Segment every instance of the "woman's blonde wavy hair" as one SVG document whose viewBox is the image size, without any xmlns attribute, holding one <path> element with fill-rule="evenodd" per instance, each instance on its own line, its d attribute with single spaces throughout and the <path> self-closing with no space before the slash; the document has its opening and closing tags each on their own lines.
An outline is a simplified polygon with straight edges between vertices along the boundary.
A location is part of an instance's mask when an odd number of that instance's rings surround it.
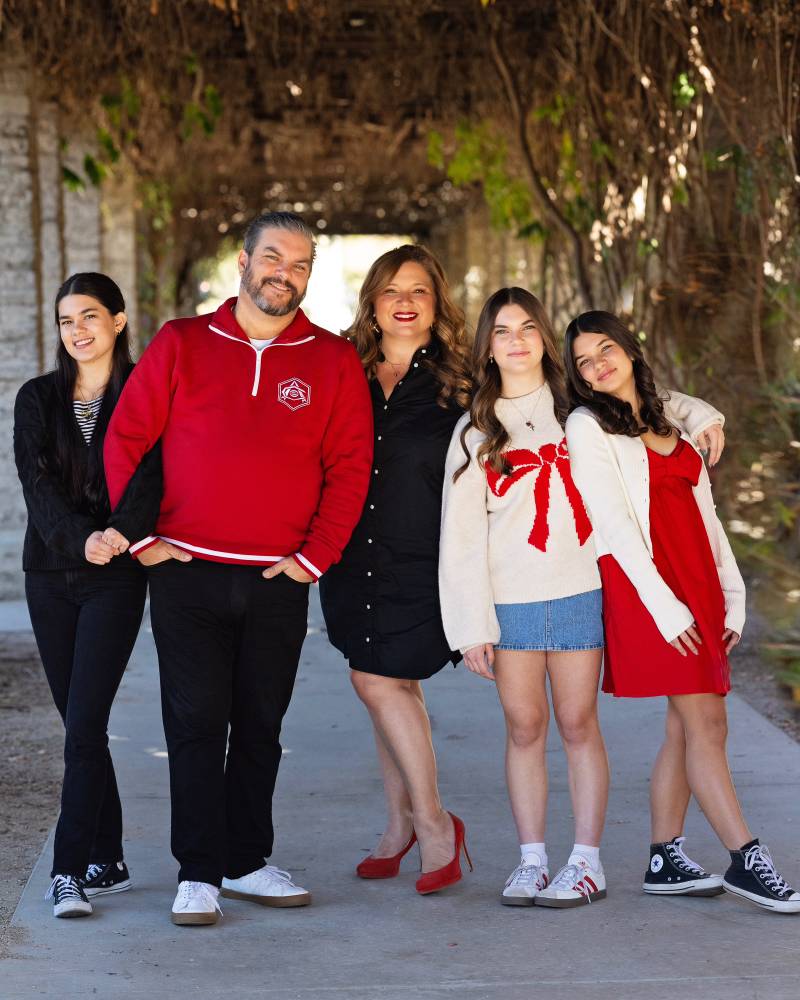
<svg viewBox="0 0 800 1000">
<path fill-rule="evenodd" d="M 430 333 L 439 348 L 421 362 L 432 371 L 439 383 L 438 404 L 443 407 L 453 404 L 465 409 L 469 404 L 471 396 L 470 355 L 464 312 L 453 302 L 442 266 L 434 255 L 425 246 L 406 244 L 385 253 L 373 262 L 360 289 L 358 306 L 352 325 L 343 333 L 356 347 L 367 377 L 375 378 L 377 364 L 382 358 L 380 334 L 376 332 L 374 304 L 378 294 L 390 283 L 404 263 L 413 262 L 423 266 L 432 281 L 435 297 L 435 320 Z"/>
</svg>

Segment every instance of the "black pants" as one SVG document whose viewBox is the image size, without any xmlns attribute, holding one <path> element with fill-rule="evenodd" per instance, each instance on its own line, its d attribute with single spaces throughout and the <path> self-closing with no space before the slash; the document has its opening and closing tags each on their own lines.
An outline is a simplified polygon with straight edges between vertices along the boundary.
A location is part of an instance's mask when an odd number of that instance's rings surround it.
<svg viewBox="0 0 800 1000">
<path fill-rule="evenodd" d="M 282 719 L 289 705 L 307 625 L 308 587 L 282 574 L 269 582 L 262 577 L 262 567 L 228 565 L 195 558 L 187 563 L 169 560 L 150 568 L 151 621 L 159 658 L 163 718 L 169 758 L 172 813 L 172 851 L 180 866 L 179 879 L 219 884 L 223 876 L 236 878 L 260 868 L 273 849 L 272 798 L 281 756 L 280 734 Z"/>
<path fill-rule="evenodd" d="M 107 726 L 112 703 L 134 645 L 142 619 L 147 583 L 145 574 L 134 567 L 118 568 L 112 565 L 73 570 L 35 571 L 26 572 L 26 595 L 32 626 L 53 699 L 65 725 L 64 770 L 60 816 L 56 828 L 52 874 L 85 875 L 89 863 L 122 860 L 122 812 L 113 765 L 108 748 Z"/>
</svg>

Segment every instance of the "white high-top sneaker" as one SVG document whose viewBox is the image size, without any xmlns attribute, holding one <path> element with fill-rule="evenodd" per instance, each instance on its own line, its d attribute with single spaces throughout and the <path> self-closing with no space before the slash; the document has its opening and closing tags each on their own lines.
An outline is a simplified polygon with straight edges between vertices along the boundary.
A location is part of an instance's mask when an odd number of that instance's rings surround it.
<svg viewBox="0 0 800 1000">
<path fill-rule="evenodd" d="M 218 897 L 219 891 L 216 886 L 204 882 L 188 881 L 181 881 L 171 910 L 171 919 L 174 924 L 183 926 L 215 924 L 222 913 L 218 903 Z"/>
<path fill-rule="evenodd" d="M 293 883 L 290 873 L 267 864 L 255 871 L 236 879 L 222 878 L 221 895 L 226 898 L 246 900 L 255 902 L 265 906 L 282 907 L 296 907 L 308 905 L 312 902 L 311 892 Z"/>
</svg>

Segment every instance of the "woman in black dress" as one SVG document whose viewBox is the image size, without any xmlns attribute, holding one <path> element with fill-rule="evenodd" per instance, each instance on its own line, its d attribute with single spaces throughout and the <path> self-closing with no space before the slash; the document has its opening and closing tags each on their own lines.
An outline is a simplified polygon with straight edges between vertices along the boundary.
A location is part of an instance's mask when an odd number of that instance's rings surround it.
<svg viewBox="0 0 800 1000">
<path fill-rule="evenodd" d="M 438 561 L 441 503 L 445 459 L 452 431 L 469 400 L 468 348 L 463 313 L 451 300 L 444 273 L 436 258 L 424 247 L 404 245 L 376 259 L 361 288 L 357 315 L 347 335 L 357 347 L 370 383 L 375 419 L 374 468 L 364 512 L 341 559 L 320 581 L 322 605 L 330 639 L 349 661 L 353 686 L 371 715 L 383 775 L 388 811 L 388 825 L 375 851 L 356 868 L 362 878 L 390 878 L 398 873 L 401 857 L 419 840 L 423 875 L 416 884 L 421 893 L 436 891 L 461 878 L 459 859 L 464 839 L 463 823 L 443 809 L 439 796 L 430 726 L 420 683 L 459 657 L 449 649 L 442 627 L 438 593 Z"/>
<path fill-rule="evenodd" d="M 155 448 L 141 465 L 116 510 L 111 512 L 103 470 L 103 441 L 108 422 L 132 368 L 124 301 L 118 286 L 104 274 L 82 273 L 71 276 L 56 294 L 55 321 L 60 334 L 55 370 L 26 382 L 17 394 L 14 422 L 15 458 L 29 517 L 23 551 L 26 594 L 32 626 L 53 699 L 65 725 L 64 770 L 60 815 L 56 829 L 50 895 L 56 917 L 86 916 L 92 912 L 89 896 L 123 891 L 131 885 L 122 850 L 122 812 L 107 736 L 109 712 L 141 624 L 147 584 L 144 571 L 127 553 L 128 539 L 143 537 L 154 528 L 161 492 L 161 457 Z"/>
</svg>

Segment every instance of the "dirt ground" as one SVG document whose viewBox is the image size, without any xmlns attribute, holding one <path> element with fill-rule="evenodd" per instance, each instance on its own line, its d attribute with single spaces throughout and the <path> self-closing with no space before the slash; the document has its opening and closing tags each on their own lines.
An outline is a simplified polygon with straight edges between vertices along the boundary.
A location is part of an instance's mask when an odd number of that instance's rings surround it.
<svg viewBox="0 0 800 1000">
<path fill-rule="evenodd" d="M 0 821 L 0 950 L 0 958 L 7 949 L 10 918 L 49 831 L 57 816 L 62 770 L 63 729 L 51 699 L 32 636 L 24 632 L 0 633 Z M 759 642 L 764 641 L 765 630 L 762 622 L 751 618 L 743 641 L 732 662 L 733 686 L 735 691 L 757 710 L 794 739 L 800 742 L 800 706 L 794 705 L 775 677 L 775 668 L 759 654 Z"/>
<path fill-rule="evenodd" d="M 63 728 L 52 701 L 32 636 L 26 632 L 0 633 L 0 873 L 0 958 L 6 949 L 8 923 L 48 833 L 57 816 L 61 776 L 63 771 Z"/>
</svg>

